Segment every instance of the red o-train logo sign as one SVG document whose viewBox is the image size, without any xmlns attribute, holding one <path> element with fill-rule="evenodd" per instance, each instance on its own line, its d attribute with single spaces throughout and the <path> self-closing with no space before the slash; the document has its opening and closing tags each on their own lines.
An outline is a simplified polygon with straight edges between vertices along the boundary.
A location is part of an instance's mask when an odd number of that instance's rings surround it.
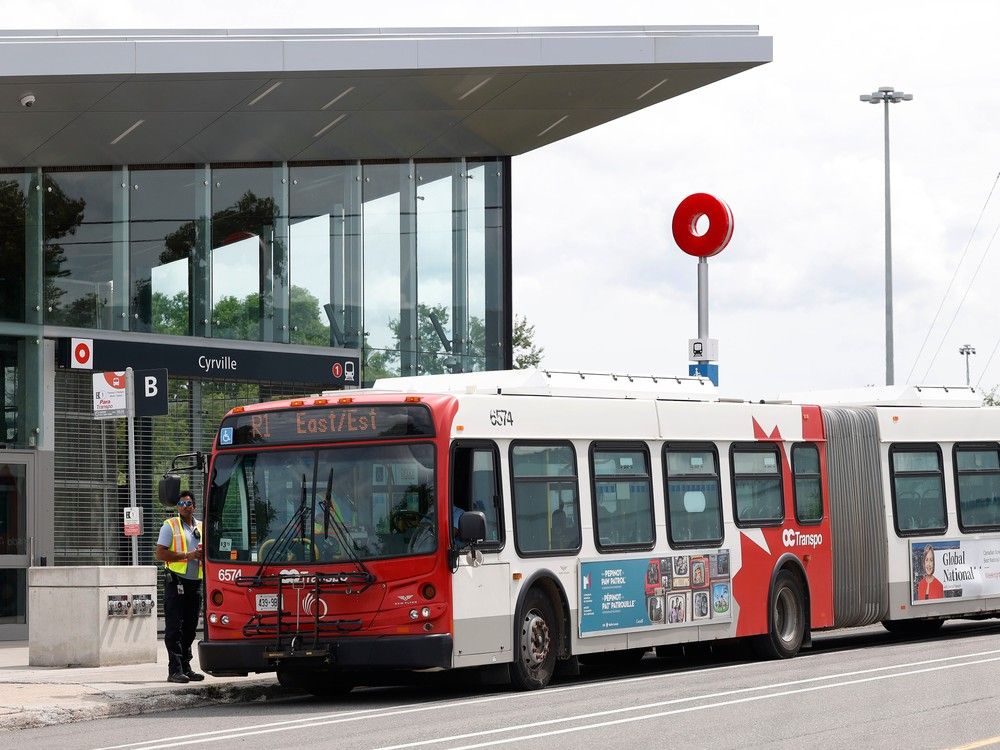
<svg viewBox="0 0 1000 750">
<path fill-rule="evenodd" d="M 672 222 L 672 231 L 675 241 L 682 251 L 695 257 L 706 258 L 716 255 L 726 247 L 732 238 L 734 223 L 732 212 L 726 202 L 706 193 L 696 193 L 687 197 L 680 203 L 675 211 Z M 709 224 L 708 229 L 702 234 L 697 234 L 697 223 L 703 217 L 707 217 Z"/>
<path fill-rule="evenodd" d="M 332 374 L 335 379 L 340 379 L 343 375 L 343 367 L 341 363 L 337 362 L 332 365 Z"/>
<path fill-rule="evenodd" d="M 93 339 L 85 339 L 73 338 L 71 341 L 71 348 L 70 365 L 72 369 L 93 369 Z"/>
</svg>

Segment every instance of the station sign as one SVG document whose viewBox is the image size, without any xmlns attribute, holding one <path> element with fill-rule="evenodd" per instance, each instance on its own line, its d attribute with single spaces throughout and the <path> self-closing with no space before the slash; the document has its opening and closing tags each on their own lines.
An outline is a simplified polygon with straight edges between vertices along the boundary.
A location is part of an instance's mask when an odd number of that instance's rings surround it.
<svg viewBox="0 0 1000 750">
<path fill-rule="evenodd" d="M 94 419 L 104 419 L 125 418 L 127 413 L 126 373 L 122 371 L 96 373 L 92 375 L 92 384 L 94 415 Z"/>
<path fill-rule="evenodd" d="M 123 509 L 123 530 L 125 536 L 130 537 L 141 535 L 142 521 L 142 511 L 141 507 L 128 507 Z"/>
</svg>

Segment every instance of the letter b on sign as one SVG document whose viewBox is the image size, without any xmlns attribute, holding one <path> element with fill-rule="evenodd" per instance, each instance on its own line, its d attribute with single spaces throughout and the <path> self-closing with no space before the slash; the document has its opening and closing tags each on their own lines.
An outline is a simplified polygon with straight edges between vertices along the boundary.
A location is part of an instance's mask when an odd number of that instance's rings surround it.
<svg viewBox="0 0 1000 750">
<path fill-rule="evenodd" d="M 168 414 L 167 391 L 168 370 L 164 369 L 155 369 L 153 370 L 139 370 L 134 373 L 134 381 L 136 385 L 135 401 L 136 415 L 142 417 L 164 415 Z"/>
</svg>

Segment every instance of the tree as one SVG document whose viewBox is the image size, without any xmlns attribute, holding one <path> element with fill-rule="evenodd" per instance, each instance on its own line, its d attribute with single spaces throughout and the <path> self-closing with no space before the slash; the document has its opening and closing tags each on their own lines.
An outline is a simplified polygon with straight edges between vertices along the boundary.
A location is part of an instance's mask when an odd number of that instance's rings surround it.
<svg viewBox="0 0 1000 750">
<path fill-rule="evenodd" d="M 983 405 L 993 407 L 1000 406 L 1000 393 L 998 393 L 999 386 L 994 386 L 993 388 L 983 393 Z"/>
<path fill-rule="evenodd" d="M 535 326 L 528 323 L 526 317 L 515 315 L 512 342 L 513 356 L 513 369 L 527 369 L 538 367 L 541 362 L 544 351 L 544 347 L 537 347 L 535 343 Z"/>
</svg>

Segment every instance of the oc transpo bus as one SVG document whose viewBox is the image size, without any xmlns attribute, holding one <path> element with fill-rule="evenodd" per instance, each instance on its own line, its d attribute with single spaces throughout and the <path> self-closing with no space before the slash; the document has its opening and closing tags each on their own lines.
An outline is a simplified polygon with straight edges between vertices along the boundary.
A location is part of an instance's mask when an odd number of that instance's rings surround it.
<svg viewBox="0 0 1000 750">
<path fill-rule="evenodd" d="M 765 658 L 793 657 L 817 630 L 881 623 L 892 632 L 932 634 L 946 618 L 991 618 L 1000 612 L 1000 411 L 988 407 L 968 388 L 901 387 L 772 402 L 722 400 L 708 380 L 557 373 L 531 370 L 380 379 L 373 390 L 339 391 L 306 398 L 233 408 L 223 420 L 205 469 L 205 639 L 198 644 L 201 666 L 214 676 L 276 671 L 282 684 L 331 695 L 395 672 L 474 668 L 504 675 L 520 690 L 545 687 L 559 666 L 568 671 L 589 660 L 626 661 L 656 647 L 744 638 Z M 160 485 L 164 503 L 176 497 L 180 478 L 170 474 Z"/>
</svg>

